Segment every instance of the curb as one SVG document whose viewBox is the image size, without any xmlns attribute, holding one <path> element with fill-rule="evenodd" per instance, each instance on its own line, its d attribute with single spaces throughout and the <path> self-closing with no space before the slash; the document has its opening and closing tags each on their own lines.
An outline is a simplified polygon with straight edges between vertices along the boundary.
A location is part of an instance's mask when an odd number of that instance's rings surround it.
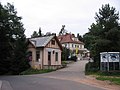
<svg viewBox="0 0 120 90">
<path fill-rule="evenodd" d="M 2 86 L 2 81 L 0 79 L 0 90 L 1 90 Z"/>
</svg>

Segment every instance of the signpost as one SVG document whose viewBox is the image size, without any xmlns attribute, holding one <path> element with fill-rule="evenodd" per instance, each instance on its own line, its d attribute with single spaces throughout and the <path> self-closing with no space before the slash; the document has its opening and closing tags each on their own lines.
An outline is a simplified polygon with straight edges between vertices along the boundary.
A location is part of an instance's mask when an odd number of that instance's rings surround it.
<svg viewBox="0 0 120 90">
<path fill-rule="evenodd" d="M 109 71 L 114 70 L 112 71 L 116 70 L 120 70 L 120 52 L 103 52 L 101 53 L 100 54 L 100 58 L 101 62 L 100 63 L 100 70 L 105 71 Z"/>
</svg>

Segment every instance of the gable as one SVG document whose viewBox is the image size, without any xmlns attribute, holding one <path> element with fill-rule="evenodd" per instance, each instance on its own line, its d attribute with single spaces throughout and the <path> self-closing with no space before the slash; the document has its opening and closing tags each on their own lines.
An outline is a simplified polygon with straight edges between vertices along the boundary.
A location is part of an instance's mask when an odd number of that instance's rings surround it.
<svg viewBox="0 0 120 90">
<path fill-rule="evenodd" d="M 62 50 L 62 46 L 59 41 L 58 41 L 56 36 L 52 38 L 45 47 L 48 48 L 53 48 Z"/>
<path fill-rule="evenodd" d="M 34 44 L 29 41 L 28 42 L 28 46 L 27 44 L 28 48 L 35 48 Z"/>
</svg>

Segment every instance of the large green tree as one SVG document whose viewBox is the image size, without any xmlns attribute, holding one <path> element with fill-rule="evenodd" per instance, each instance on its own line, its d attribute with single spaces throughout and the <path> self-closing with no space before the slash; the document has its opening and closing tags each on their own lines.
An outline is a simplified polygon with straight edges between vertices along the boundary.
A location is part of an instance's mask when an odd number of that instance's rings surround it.
<svg viewBox="0 0 120 90">
<path fill-rule="evenodd" d="M 8 2 L 6 6 L 3 6 L 0 2 L 0 74 L 4 74 L 8 73 L 13 74 L 18 74 L 28 68 L 29 68 L 29 63 L 26 58 L 26 53 L 27 49 L 26 38 L 25 33 L 24 35 L 25 29 L 23 27 L 23 25 L 21 21 L 21 17 L 19 17 L 17 16 L 17 12 L 14 7 L 14 6 L 9 3 Z"/>
<path fill-rule="evenodd" d="M 102 5 L 102 8 L 98 10 L 100 11 L 97 13 L 96 14 L 96 18 L 95 16 L 96 23 L 93 23 L 89 29 L 89 32 L 84 35 L 84 41 L 86 45 L 91 52 L 91 53 L 94 58 L 94 60 L 99 66 L 100 58 L 99 56 L 100 52 L 112 52 L 110 51 L 115 52 L 120 52 L 120 28 L 118 20 L 119 20 L 119 14 L 114 7 L 110 7 L 110 5 L 108 4 L 104 4 L 106 5 Z"/>
</svg>

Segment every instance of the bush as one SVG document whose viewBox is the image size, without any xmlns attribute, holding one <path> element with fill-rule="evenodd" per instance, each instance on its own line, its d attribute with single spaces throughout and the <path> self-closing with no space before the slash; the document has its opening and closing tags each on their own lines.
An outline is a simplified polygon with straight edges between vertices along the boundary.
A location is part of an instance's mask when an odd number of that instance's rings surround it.
<svg viewBox="0 0 120 90">
<path fill-rule="evenodd" d="M 67 66 L 67 62 L 66 61 L 62 61 L 62 66 L 63 68 Z"/>
<path fill-rule="evenodd" d="M 93 62 L 88 62 L 85 67 L 85 74 L 91 74 L 96 72 L 100 70 L 99 69 L 95 63 Z"/>
</svg>

